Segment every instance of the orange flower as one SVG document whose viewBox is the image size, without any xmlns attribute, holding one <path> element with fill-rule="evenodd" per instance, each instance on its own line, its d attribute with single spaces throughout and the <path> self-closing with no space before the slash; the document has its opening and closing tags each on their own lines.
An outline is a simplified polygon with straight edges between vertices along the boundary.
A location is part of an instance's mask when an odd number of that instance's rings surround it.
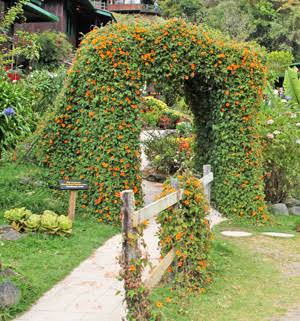
<svg viewBox="0 0 300 321">
<path fill-rule="evenodd" d="M 156 304 L 157 309 L 158 308 L 162 308 L 163 307 L 163 303 L 161 301 L 157 301 Z"/>
<path fill-rule="evenodd" d="M 129 271 L 133 271 L 132 272 L 136 271 L 136 267 L 134 265 L 130 265 L 129 267 Z"/>
<path fill-rule="evenodd" d="M 201 268 L 206 269 L 207 265 L 207 262 L 204 260 L 200 260 L 199 264 Z"/>
<path fill-rule="evenodd" d="M 177 233 L 175 237 L 177 239 L 175 240 L 180 240 L 182 238 L 183 234 L 184 233 L 180 232 L 178 233 Z"/>
</svg>

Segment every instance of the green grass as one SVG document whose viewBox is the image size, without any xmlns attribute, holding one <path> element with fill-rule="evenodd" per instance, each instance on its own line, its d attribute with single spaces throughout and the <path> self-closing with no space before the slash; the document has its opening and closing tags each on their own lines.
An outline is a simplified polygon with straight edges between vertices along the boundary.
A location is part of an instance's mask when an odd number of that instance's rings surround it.
<svg viewBox="0 0 300 321">
<path fill-rule="evenodd" d="M 212 258 L 214 265 L 214 282 L 206 292 L 198 295 L 192 295 L 171 290 L 166 286 L 162 286 L 154 290 L 152 297 L 153 302 L 160 301 L 165 305 L 161 309 L 163 316 L 162 321 L 270 321 L 273 317 L 284 315 L 290 307 L 296 306 L 300 309 L 300 236 L 293 239 L 281 239 L 268 237 L 257 234 L 250 238 L 231 239 L 221 236 L 218 231 L 233 225 L 226 221 L 222 226 L 218 227 L 216 233 L 216 239 L 213 243 Z M 294 224 L 294 218 L 284 219 L 279 218 L 268 227 L 252 227 L 243 222 L 240 227 L 236 221 L 233 227 L 241 229 L 248 226 L 247 230 L 255 231 L 272 230 L 281 231 L 280 226 L 287 232 L 291 231 Z M 293 270 L 293 264 L 299 264 L 298 270 Z M 166 298 L 173 298 L 171 303 L 166 303 Z"/>
<path fill-rule="evenodd" d="M 95 219 L 86 215 L 81 211 L 77 212 L 72 236 L 68 237 L 52 236 L 44 234 L 28 234 L 18 241 L 0 241 L 0 259 L 5 267 L 12 267 L 17 273 L 12 279 L 22 290 L 22 299 L 18 305 L 0 313 L 0 317 L 6 315 L 8 319 L 12 318 L 17 314 L 24 311 L 44 293 L 74 269 L 79 263 L 92 254 L 93 250 L 101 245 L 106 240 L 118 232 L 116 228 L 106 225 L 97 223 Z M 0 164 L 0 224 L 6 223 L 3 217 L 3 212 L 8 208 L 24 206 L 40 214 L 43 210 L 50 209 L 60 213 L 66 213 L 68 205 L 68 192 L 60 192 L 49 190 L 41 169 L 34 166 L 17 166 L 6 164 Z M 31 182 L 25 185 L 20 183 L 23 176 L 30 177 Z"/>
<path fill-rule="evenodd" d="M 255 225 L 251 224 L 248 220 L 244 219 L 237 218 L 233 219 L 229 219 L 216 226 L 215 229 L 217 231 L 221 231 L 230 229 L 233 230 L 240 230 L 247 231 L 255 233 L 266 232 L 275 232 L 292 233 L 296 233 L 296 226 L 300 225 L 300 217 L 294 216 L 280 216 L 270 215 L 270 220 L 265 224 Z"/>
</svg>

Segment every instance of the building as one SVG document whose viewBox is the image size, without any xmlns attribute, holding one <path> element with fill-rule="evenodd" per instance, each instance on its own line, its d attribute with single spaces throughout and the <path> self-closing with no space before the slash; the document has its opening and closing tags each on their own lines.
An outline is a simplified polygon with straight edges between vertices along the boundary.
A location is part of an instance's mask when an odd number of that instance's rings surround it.
<svg viewBox="0 0 300 321">
<path fill-rule="evenodd" d="M 51 30 L 66 33 L 69 38 L 71 43 L 75 46 L 79 44 L 83 34 L 87 33 L 96 26 L 103 26 L 110 22 L 115 21 L 113 14 L 103 8 L 94 7 L 91 1 L 87 0 L 28 0 L 24 7 L 24 15 L 27 22 L 16 25 L 16 29 L 27 30 L 25 31 L 36 32 Z M 0 0 L 0 8 L 2 1 L 2 6 L 7 9 L 9 7 L 16 1 L 14 0 Z"/>
<path fill-rule="evenodd" d="M 133 14 L 158 15 L 159 13 L 157 2 L 158 1 L 152 0 L 98 0 L 91 0 L 95 7 L 101 9 L 105 9 L 111 12 Z"/>
</svg>

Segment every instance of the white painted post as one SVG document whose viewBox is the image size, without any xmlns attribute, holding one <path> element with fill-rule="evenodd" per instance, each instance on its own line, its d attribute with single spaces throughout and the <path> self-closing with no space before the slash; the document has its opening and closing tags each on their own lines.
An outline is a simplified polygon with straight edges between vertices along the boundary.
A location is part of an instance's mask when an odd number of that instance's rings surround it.
<svg viewBox="0 0 300 321">
<path fill-rule="evenodd" d="M 211 197 L 211 183 L 209 183 L 203 186 L 204 188 L 204 192 L 206 195 L 209 203 L 210 205 Z M 211 165 L 203 165 L 203 177 L 211 173 Z"/>
</svg>

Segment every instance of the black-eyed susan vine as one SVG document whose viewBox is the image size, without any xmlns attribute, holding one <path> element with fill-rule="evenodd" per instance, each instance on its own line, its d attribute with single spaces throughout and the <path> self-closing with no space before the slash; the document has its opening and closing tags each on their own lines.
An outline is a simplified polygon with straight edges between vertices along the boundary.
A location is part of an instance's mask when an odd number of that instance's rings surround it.
<svg viewBox="0 0 300 321">
<path fill-rule="evenodd" d="M 194 291 L 205 291 L 206 287 L 212 280 L 209 257 L 209 253 L 213 236 L 207 216 L 209 214 L 210 208 L 201 183 L 199 179 L 185 172 L 182 176 L 178 176 L 179 186 L 183 190 L 182 200 L 178 206 L 172 207 L 158 215 L 158 223 L 160 223 L 159 237 L 162 256 L 164 256 L 173 248 L 175 251 L 175 260 L 168 270 L 173 276 L 174 286 Z M 163 196 L 175 191 L 169 184 L 165 184 L 162 195 Z"/>
<path fill-rule="evenodd" d="M 52 178 L 84 178 L 90 181 L 90 190 L 82 195 L 81 206 L 91 208 L 102 222 L 120 223 L 120 191 L 133 188 L 138 207 L 142 202 L 139 137 L 141 130 L 141 109 L 142 89 L 145 82 L 154 84 L 158 89 L 180 91 L 184 93 L 194 113 L 197 129 L 197 150 L 198 164 L 210 163 L 215 174 L 213 197 L 220 211 L 226 215 L 246 216 L 259 221 L 267 218 L 264 200 L 261 160 L 261 150 L 258 137 L 254 128 L 265 79 L 265 71 L 262 61 L 262 55 L 247 45 L 226 41 L 199 26 L 186 23 L 181 20 L 169 20 L 159 24 L 139 23 L 130 25 L 116 24 L 91 31 L 83 40 L 68 75 L 65 91 L 65 98 L 58 106 L 56 114 L 45 126 L 40 154 L 51 171 Z"/>
</svg>

